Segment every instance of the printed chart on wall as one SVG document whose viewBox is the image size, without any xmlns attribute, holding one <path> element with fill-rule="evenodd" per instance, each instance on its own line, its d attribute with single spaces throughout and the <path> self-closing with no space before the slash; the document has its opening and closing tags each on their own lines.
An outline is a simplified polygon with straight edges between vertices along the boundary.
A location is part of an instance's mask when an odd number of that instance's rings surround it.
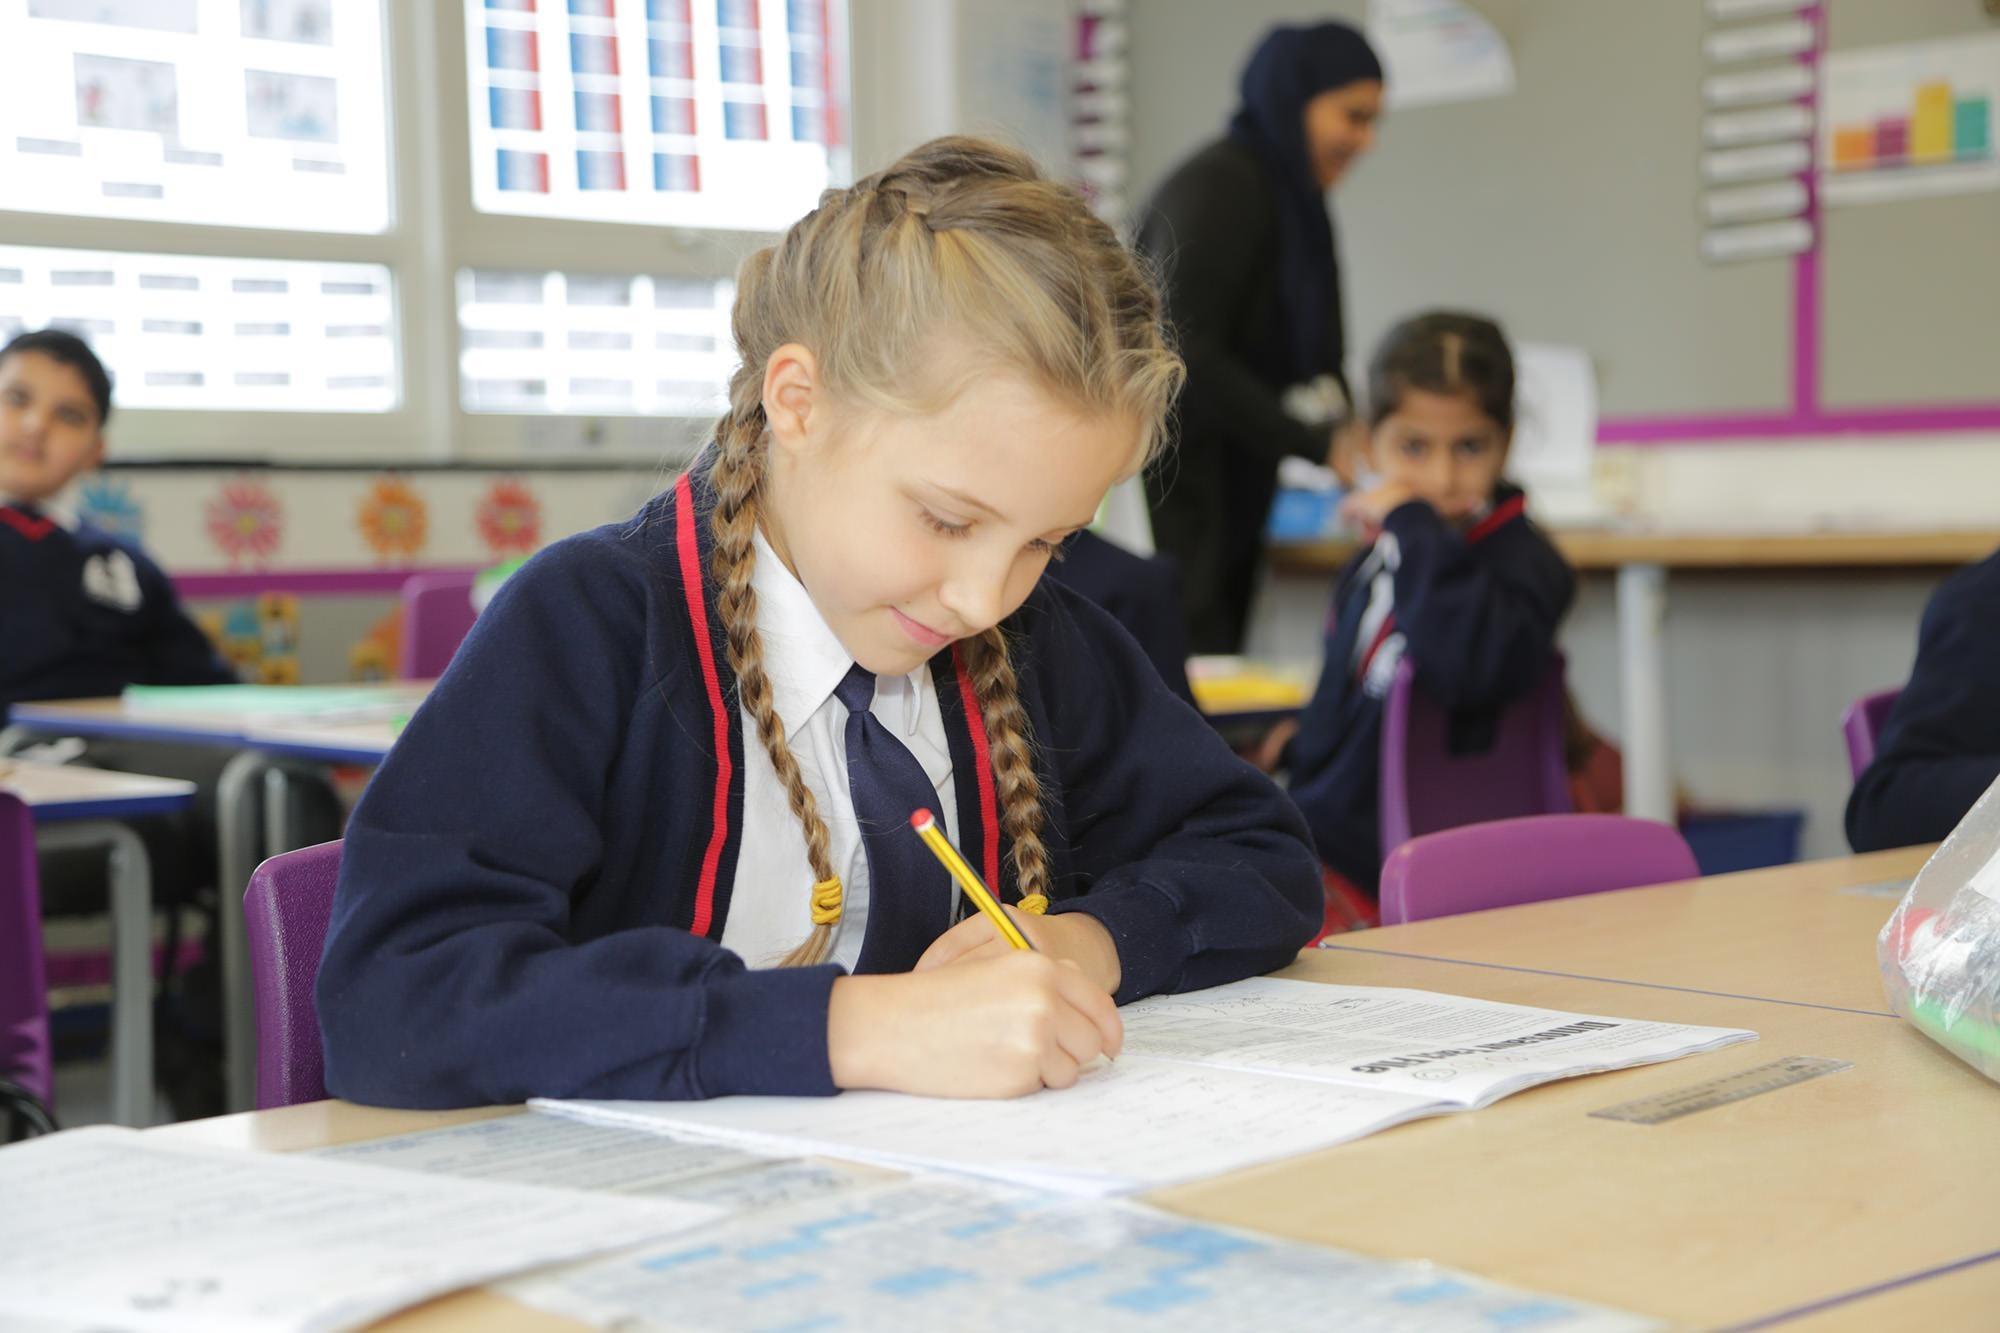
<svg viewBox="0 0 2000 1333">
<path fill-rule="evenodd" d="M 845 0 L 515 0 L 464 0 L 474 204 L 485 212 L 664 225 L 779 230 L 812 207 L 823 190 L 848 178 Z"/>
<path fill-rule="evenodd" d="M 0 0 L 0 88 L 6 88 L 10 113 L 0 139 L 0 209 L 323 231 L 380 232 L 389 222 L 382 10 L 376 0 L 41 0 Z"/>
<path fill-rule="evenodd" d="M 1828 205 L 1884 202 L 1923 196 L 2000 189 L 2000 156 L 1996 156 L 1996 114 L 2000 112 L 2000 34 L 1832 52 L 1823 59 L 1823 113 L 1820 125 L 1821 198 Z"/>
</svg>

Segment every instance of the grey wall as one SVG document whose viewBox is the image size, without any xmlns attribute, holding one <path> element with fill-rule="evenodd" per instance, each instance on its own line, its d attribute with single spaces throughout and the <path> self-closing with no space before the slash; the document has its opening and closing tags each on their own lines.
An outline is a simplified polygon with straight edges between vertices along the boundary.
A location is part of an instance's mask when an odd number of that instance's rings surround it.
<svg viewBox="0 0 2000 1333">
<path fill-rule="evenodd" d="M 1780 260 L 1710 267 L 1696 256 L 1703 12 L 1700 0 L 1472 0 L 1510 43 L 1518 87 L 1509 97 L 1394 112 L 1385 122 L 1379 149 L 1336 194 L 1347 281 L 1350 346 L 1359 357 L 1391 320 L 1420 306 L 1442 303 L 1490 309 L 1520 338 L 1585 345 L 1596 356 L 1606 415 L 1777 408 L 1786 402 L 1789 383 L 1790 265 Z M 1898 404 L 2000 397 L 1992 350 L 2000 335 L 2000 192 L 1833 210 L 1826 218 L 1824 383 L 1831 403 Z M 1360 19 L 1363 0 L 1307 4 L 1267 0 L 1131 0 L 1134 198 L 1141 198 L 1182 155 L 1221 131 L 1243 57 L 1272 22 L 1329 17 Z M 1829 35 L 1833 49 L 1996 29 L 1974 0 L 1831 0 Z"/>
</svg>

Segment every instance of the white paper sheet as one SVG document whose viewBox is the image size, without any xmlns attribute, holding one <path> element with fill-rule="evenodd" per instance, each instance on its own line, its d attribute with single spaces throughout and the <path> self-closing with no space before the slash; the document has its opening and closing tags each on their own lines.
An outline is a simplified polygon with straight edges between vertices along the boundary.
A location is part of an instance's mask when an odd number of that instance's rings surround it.
<svg viewBox="0 0 2000 1333">
<path fill-rule="evenodd" d="M 655 1239 L 712 1220 L 719 1212 L 699 1205 L 460 1181 L 319 1160 L 174 1143 L 120 1128 L 96 1127 L 51 1136 L 0 1150 L 0 1327 L 16 1317 L 129 1329 L 322 1330 L 354 1327 L 433 1296 L 510 1274 Z"/>
<path fill-rule="evenodd" d="M 869 1183 L 879 1178 L 834 1164 L 754 1154 L 710 1141 L 683 1142 L 640 1130 L 619 1128 L 540 1113 L 525 1113 L 323 1149 L 310 1154 L 325 1159 L 478 1180 L 691 1201 L 733 1211 L 788 1203 Z"/>
<path fill-rule="evenodd" d="M 836 1156 L 894 1168 L 953 1171 L 1076 1195 L 1105 1195 L 1207 1177 L 1337 1144 L 1438 1109 L 1436 1098 L 1125 1056 L 1088 1074 L 1074 1087 L 1009 1101 L 952 1100 L 879 1092 L 850 1092 L 831 1099 L 731 1097 L 703 1103 L 550 1101 L 530 1103 L 537 1109 L 613 1124 L 702 1137 L 774 1151 Z"/>
<path fill-rule="evenodd" d="M 784 1328 L 953 1331 L 1090 1329 L 1095 1333 L 1208 1333 L 1219 1328 L 1430 1333 L 1529 1328 L 1550 1333 L 1619 1333 L 1659 1327 L 1650 1320 L 1501 1287 L 1427 1264 L 1372 1260 L 1337 1250 L 1282 1241 L 1127 1204 L 1067 1201 L 933 1181 L 913 1181 L 754 1215 L 687 1238 L 508 1282 L 503 1295 L 599 1327 L 719 1330 Z"/>
<path fill-rule="evenodd" d="M 1473 1109 L 1539 1083 L 1686 1056 L 1757 1038 L 1752 1031 L 1621 1019 L 1513 1005 L 1417 990 L 1323 984 L 1257 977 L 1227 987 L 1144 1000 L 1125 1009 L 1127 1053 L 1393 1091 Z"/>
</svg>

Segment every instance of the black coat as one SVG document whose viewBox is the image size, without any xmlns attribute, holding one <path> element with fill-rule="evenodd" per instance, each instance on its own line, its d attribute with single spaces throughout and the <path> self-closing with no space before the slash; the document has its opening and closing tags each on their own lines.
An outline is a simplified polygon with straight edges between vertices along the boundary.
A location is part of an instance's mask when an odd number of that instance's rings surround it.
<svg viewBox="0 0 2000 1333">
<path fill-rule="evenodd" d="M 1189 371 L 1179 406 L 1177 447 L 1148 477 L 1157 546 L 1178 562 L 1194 651 L 1231 653 L 1240 647 L 1280 460 L 1289 454 L 1321 462 L 1329 451 L 1330 433 L 1287 416 L 1280 395 L 1297 377 L 1281 303 L 1277 190 L 1263 162 L 1243 143 L 1224 137 L 1188 158 L 1161 185 L 1142 217 L 1134 242 L 1161 272 L 1166 302 Z M 1332 325 L 1324 339 L 1328 362 L 1321 370 L 1342 380 L 1344 347 L 1336 266 Z"/>
</svg>

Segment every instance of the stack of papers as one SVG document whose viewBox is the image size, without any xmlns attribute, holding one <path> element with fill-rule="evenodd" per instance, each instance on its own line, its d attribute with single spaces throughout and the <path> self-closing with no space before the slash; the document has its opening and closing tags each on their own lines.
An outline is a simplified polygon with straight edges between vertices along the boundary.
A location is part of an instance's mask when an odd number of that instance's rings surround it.
<svg viewBox="0 0 2000 1333">
<path fill-rule="evenodd" d="M 1089 1071 L 1076 1087 L 1009 1102 L 965 1101 L 880 1092 L 850 1092 L 829 1100 L 737 1096 L 703 1103 L 536 1101 L 534 1108 L 592 1122 L 703 1138 L 759 1152 L 834 1156 L 898 1169 L 954 1171 L 1072 1195 L 1104 1195 L 1160 1187 L 1325 1148 L 1418 1118 L 1474 1109 L 1541 1082 L 1677 1058 L 1756 1038 L 1755 1032 L 1581 1015 L 1410 990 L 1339 986 L 1259 978 L 1207 991 L 1151 999 L 1125 1009 L 1127 1041 L 1118 1063 Z"/>
</svg>

